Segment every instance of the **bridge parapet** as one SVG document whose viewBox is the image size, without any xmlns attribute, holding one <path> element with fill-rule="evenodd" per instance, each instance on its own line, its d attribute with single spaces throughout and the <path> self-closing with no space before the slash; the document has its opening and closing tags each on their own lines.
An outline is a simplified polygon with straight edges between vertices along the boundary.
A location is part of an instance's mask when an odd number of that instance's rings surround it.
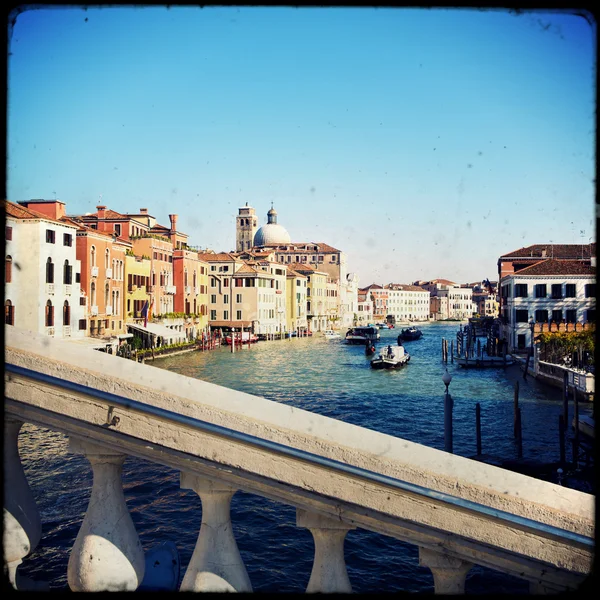
<svg viewBox="0 0 600 600">
<path fill-rule="evenodd" d="M 575 588 L 590 574 L 593 555 L 594 497 L 590 495 L 275 402 L 102 353 L 73 348 L 69 343 L 6 327 L 5 415 L 9 424 L 28 422 L 65 433 L 72 441 L 72 450 L 86 454 L 94 472 L 92 498 L 69 562 L 68 585 L 76 590 L 137 589 L 143 578 L 143 553 L 134 527 L 122 526 L 128 515 L 120 480 L 121 457 L 132 455 L 180 470 L 182 486 L 194 489 L 201 498 L 203 514 L 196 546 L 180 589 L 204 591 L 251 591 L 251 586 L 231 530 L 228 504 L 238 488 L 297 508 L 299 526 L 310 528 L 315 540 L 315 557 L 308 591 L 349 591 L 342 544 L 347 530 L 358 527 L 391 536 L 419 546 L 421 563 L 432 569 L 436 591 L 463 592 L 466 573 L 475 563 L 528 580 L 533 589 L 555 591 Z M 27 516 L 17 512 L 5 501 L 5 518 L 20 524 L 11 530 L 11 537 L 27 535 L 27 522 L 35 522 L 35 506 L 27 502 Z M 5 490 L 20 467 L 16 446 L 5 455 Z M 33 532 L 30 547 L 7 562 L 10 574 L 37 543 Z M 83 559 L 90 554 L 90 542 L 98 562 Z M 5 535 L 5 550 L 11 540 Z"/>
</svg>

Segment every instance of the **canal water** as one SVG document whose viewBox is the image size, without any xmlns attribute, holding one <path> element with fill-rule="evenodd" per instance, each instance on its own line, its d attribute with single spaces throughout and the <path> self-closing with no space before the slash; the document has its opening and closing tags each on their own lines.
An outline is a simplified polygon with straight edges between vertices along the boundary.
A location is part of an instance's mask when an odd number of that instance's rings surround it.
<svg viewBox="0 0 600 600">
<path fill-rule="evenodd" d="M 518 457 L 513 432 L 513 401 L 515 381 L 519 383 L 519 403 L 522 415 L 523 457 L 550 463 L 559 459 L 558 418 L 562 411 L 561 391 L 526 378 L 517 365 L 501 369 L 463 370 L 449 359 L 446 365 L 441 360 L 442 339 L 455 340 L 458 323 L 431 323 L 422 325 L 423 338 L 403 344 L 411 356 L 408 366 L 393 371 L 371 369 L 363 347 L 347 345 L 343 340 L 328 340 L 320 335 L 259 343 L 232 353 L 228 346 L 208 352 L 194 352 L 157 360 L 151 365 L 234 389 L 443 450 L 443 401 L 445 386 L 441 380 L 446 368 L 453 378 L 449 388 L 454 401 L 454 453 L 464 456 L 476 455 L 475 406 L 481 404 L 482 452 L 508 459 Z M 37 549 L 25 560 L 19 572 L 36 580 L 49 582 L 51 589 L 65 590 L 68 558 L 89 501 L 92 479 L 89 463 L 82 456 L 69 454 L 66 436 L 27 424 L 22 429 L 19 446 L 24 469 L 38 503 L 43 523 L 42 539 Z M 236 539 L 255 592 L 304 592 L 310 577 L 314 548 L 310 531 L 295 526 L 295 509 L 239 490 L 232 500 L 232 522 Z M 125 496 L 142 543 L 146 550 L 168 539 L 178 546 L 181 564 L 181 581 L 194 549 L 201 521 L 201 503 L 195 492 L 180 489 L 178 471 L 131 457 L 124 462 L 123 477 Z M 354 592 L 434 592 L 431 571 L 418 565 L 418 547 L 365 530 L 352 530 L 347 536 L 344 548 L 349 576 Z M 467 576 L 466 593 L 528 593 L 526 582 L 476 565 Z M 395 346 L 398 329 L 382 331 L 378 351 L 389 343 Z M 592 412 L 584 404 L 579 412 Z"/>
</svg>

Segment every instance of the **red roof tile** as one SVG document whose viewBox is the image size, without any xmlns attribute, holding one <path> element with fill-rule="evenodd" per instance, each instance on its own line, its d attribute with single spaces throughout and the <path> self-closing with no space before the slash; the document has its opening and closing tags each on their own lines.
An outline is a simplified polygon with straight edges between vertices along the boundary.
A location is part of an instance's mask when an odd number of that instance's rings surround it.
<svg viewBox="0 0 600 600">
<path fill-rule="evenodd" d="M 596 272 L 596 268 L 585 264 L 577 260 L 568 260 L 546 259 L 528 267 L 523 268 L 513 275 L 519 276 L 542 275 L 585 275 L 594 276 Z"/>
<path fill-rule="evenodd" d="M 18 219 L 39 219 L 59 224 L 65 224 L 63 221 L 57 220 L 46 215 L 7 200 L 3 200 L 3 207 L 6 211 L 6 215 Z"/>
<path fill-rule="evenodd" d="M 592 256 L 596 256 L 596 243 L 589 244 L 537 244 L 521 248 L 503 255 L 499 258 L 504 260 L 517 259 L 529 259 L 533 258 L 540 259 L 550 258 L 559 259 L 588 259 Z"/>
</svg>

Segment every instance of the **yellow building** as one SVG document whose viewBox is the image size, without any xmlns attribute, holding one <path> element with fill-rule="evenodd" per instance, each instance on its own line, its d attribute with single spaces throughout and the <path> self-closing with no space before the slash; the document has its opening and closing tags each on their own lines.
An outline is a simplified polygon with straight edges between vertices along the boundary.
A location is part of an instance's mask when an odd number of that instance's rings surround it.
<svg viewBox="0 0 600 600">
<path fill-rule="evenodd" d="M 125 257 L 125 278 L 126 276 L 125 306 L 126 322 L 134 322 L 143 323 L 142 310 L 146 302 L 150 300 L 149 290 L 151 269 L 151 261 L 149 257 L 141 257 L 135 256 L 130 250 Z"/>
<path fill-rule="evenodd" d="M 304 275 L 307 277 L 307 305 L 306 310 L 309 330 L 316 332 L 323 331 L 330 328 L 328 321 L 327 306 L 327 280 L 328 276 L 326 272 L 317 270 L 312 265 L 294 266 L 295 271 Z"/>
<path fill-rule="evenodd" d="M 286 324 L 287 332 L 291 332 L 295 331 L 300 335 L 304 334 L 308 330 L 307 311 L 307 277 L 301 273 L 288 267 L 286 286 L 286 309 L 287 315 Z"/>
</svg>

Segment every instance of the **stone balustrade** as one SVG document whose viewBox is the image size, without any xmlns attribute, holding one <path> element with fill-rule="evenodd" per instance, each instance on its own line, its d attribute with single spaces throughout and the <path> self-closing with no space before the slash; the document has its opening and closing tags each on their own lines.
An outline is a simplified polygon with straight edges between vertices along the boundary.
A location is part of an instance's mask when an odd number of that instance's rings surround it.
<svg viewBox="0 0 600 600">
<path fill-rule="evenodd" d="M 419 564 L 431 568 L 436 593 L 464 593 L 465 576 L 473 565 L 482 565 L 529 581 L 532 592 L 557 592 L 577 588 L 592 570 L 594 540 L 594 496 L 267 400 L 109 355 L 73 347 L 67 342 L 7 327 L 5 359 L 5 481 L 4 546 L 6 568 L 15 587 L 19 586 L 17 567 L 40 541 L 40 518 L 23 473 L 17 449 L 17 434 L 24 421 L 62 432 L 70 437 L 70 450 L 86 455 L 95 476 L 90 501 L 68 563 L 68 583 L 73 591 L 135 590 L 144 578 L 144 553 L 124 499 L 120 473 L 124 458 L 130 455 L 180 470 L 182 488 L 195 490 L 203 507 L 197 542 L 180 587 L 181 591 L 249 591 L 253 589 L 233 536 L 229 508 L 232 496 L 238 488 L 297 508 L 297 526 L 311 530 L 316 550 L 307 592 L 351 592 L 344 557 L 344 539 L 348 530 L 361 527 L 419 546 Z"/>
</svg>

